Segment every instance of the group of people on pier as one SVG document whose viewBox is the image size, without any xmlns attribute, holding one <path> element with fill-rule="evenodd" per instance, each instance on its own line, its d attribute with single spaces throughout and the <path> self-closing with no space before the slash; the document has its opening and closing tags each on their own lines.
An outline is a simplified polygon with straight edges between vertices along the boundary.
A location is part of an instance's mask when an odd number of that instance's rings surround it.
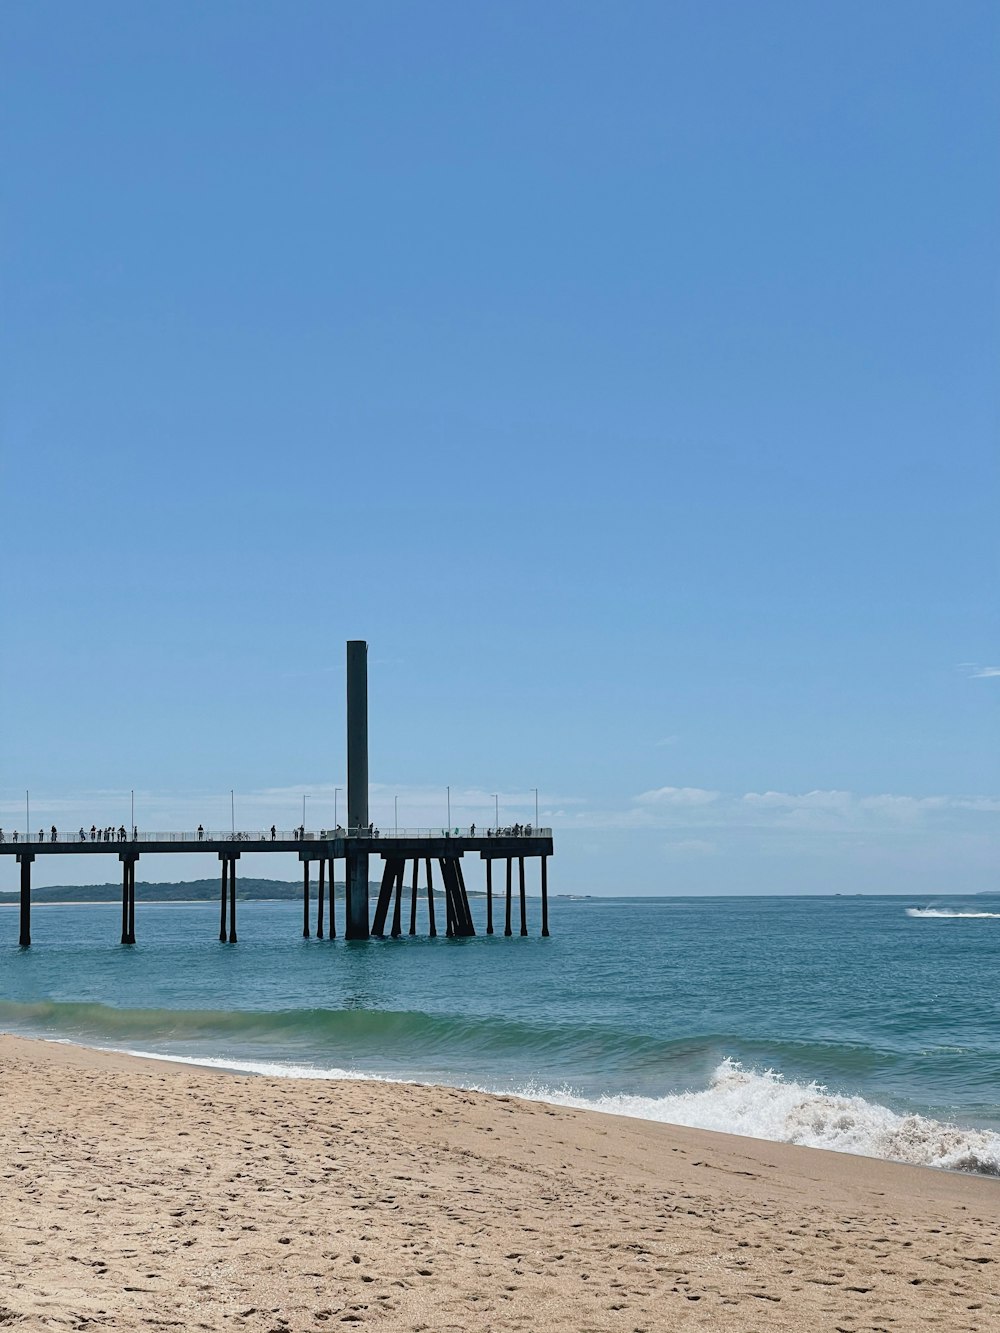
<svg viewBox="0 0 1000 1333">
<path fill-rule="evenodd" d="M 100 830 L 92 824 L 89 835 L 89 841 L 124 842 L 129 839 L 124 824 L 116 830 L 113 825 Z M 86 831 L 82 826 L 79 831 L 79 841 L 84 842 L 88 841 L 88 836 Z M 137 840 L 138 832 L 137 827 L 133 826 L 132 839 Z M 55 841 L 55 829 L 53 829 L 53 841 Z"/>
<path fill-rule="evenodd" d="M 89 839 L 85 828 L 81 826 L 78 833 L 79 842 L 95 841 L 112 842 L 122 842 L 127 841 L 128 837 L 124 824 L 117 828 L 111 825 L 99 830 L 96 825 L 92 825 L 89 834 Z M 58 828 L 53 824 L 49 831 L 49 841 L 56 844 L 59 840 Z M 43 844 L 46 840 L 46 833 L 44 829 L 38 829 L 37 841 Z M 20 840 L 18 830 L 13 830 L 11 837 L 11 842 L 16 843 Z M 0 843 L 6 842 L 6 835 L 0 827 Z M 137 828 L 133 828 L 133 839 L 137 838 Z M 26 835 L 23 841 L 27 842 L 31 839 Z"/>
</svg>

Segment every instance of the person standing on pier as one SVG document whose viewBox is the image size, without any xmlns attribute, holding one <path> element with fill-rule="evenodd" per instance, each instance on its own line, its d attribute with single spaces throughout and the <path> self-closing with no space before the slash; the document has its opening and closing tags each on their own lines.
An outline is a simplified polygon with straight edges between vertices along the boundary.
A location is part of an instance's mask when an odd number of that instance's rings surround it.
<svg viewBox="0 0 1000 1333">
<path fill-rule="evenodd" d="M 199 841 L 203 840 L 204 836 L 204 831 L 203 827 L 200 823 L 197 830 L 197 836 Z"/>
<path fill-rule="evenodd" d="M 273 823 L 270 830 L 270 837 L 272 842 L 276 840 L 276 827 Z"/>
</svg>

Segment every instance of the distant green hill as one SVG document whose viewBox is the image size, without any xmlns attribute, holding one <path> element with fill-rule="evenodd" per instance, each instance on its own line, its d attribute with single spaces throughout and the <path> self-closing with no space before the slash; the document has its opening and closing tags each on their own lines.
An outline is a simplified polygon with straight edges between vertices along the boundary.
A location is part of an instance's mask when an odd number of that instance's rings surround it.
<svg viewBox="0 0 1000 1333">
<path fill-rule="evenodd" d="M 136 899 L 140 902 L 218 901 L 220 894 L 220 879 L 213 878 L 179 883 L 155 883 L 136 881 Z M 32 903 L 88 903 L 121 902 L 122 888 L 120 882 L 96 885 L 52 886 L 32 889 Z M 302 896 L 301 881 L 295 882 L 237 876 L 237 900 L 300 900 Z M 19 902 L 19 890 L 0 892 L 0 905 Z M 335 882 L 336 898 L 344 897 L 344 882 Z M 311 882 L 311 894 L 315 898 L 317 890 L 317 879 L 314 872 Z M 369 894 L 377 895 L 380 885 L 369 881 Z M 485 896 L 479 891 L 469 890 L 469 897 Z M 419 891 L 421 900 L 426 899 L 426 889 L 422 885 Z M 410 891 L 408 885 L 404 891 L 407 896 Z M 440 886 L 436 886 L 436 894 L 441 892 Z"/>
<path fill-rule="evenodd" d="M 150 902 L 203 901 L 216 901 L 220 894 L 220 880 L 213 878 L 181 883 L 160 883 L 136 882 L 136 900 Z M 33 903 L 60 902 L 120 902 L 122 895 L 121 883 L 106 883 L 97 885 L 52 886 L 32 889 Z M 264 899 L 299 899 L 302 894 L 301 883 L 237 876 L 237 898 L 241 900 Z M 11 903 L 19 900 L 19 891 L 0 892 L 0 903 Z M 343 883 L 335 885 L 339 897 L 343 895 Z M 312 885 L 313 895 L 316 891 L 315 876 Z"/>
</svg>

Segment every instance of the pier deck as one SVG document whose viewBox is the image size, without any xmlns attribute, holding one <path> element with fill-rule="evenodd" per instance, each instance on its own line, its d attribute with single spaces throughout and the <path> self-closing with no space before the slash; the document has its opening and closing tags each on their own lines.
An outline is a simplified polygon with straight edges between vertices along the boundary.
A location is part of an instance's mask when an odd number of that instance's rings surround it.
<svg viewBox="0 0 1000 1333">
<path fill-rule="evenodd" d="M 469 936 L 475 934 L 462 865 L 465 856 L 477 856 L 485 865 L 488 934 L 493 934 L 493 864 L 499 860 L 505 865 L 503 934 L 511 936 L 514 866 L 516 861 L 521 935 L 527 935 L 525 862 L 536 858 L 541 864 L 542 936 L 548 936 L 547 859 L 553 852 L 552 830 L 528 826 L 484 831 L 470 828 L 432 829 L 282 831 L 258 830 L 229 832 L 134 832 L 134 837 L 107 837 L 84 830 L 72 836 L 7 837 L 0 845 L 0 856 L 14 857 L 20 868 L 20 945 L 31 945 L 31 867 L 36 858 L 58 856 L 115 856 L 122 864 L 122 944 L 135 944 L 135 871 L 142 855 L 215 855 L 221 863 L 219 941 L 236 944 L 237 863 L 244 854 L 295 855 L 303 870 L 303 937 L 311 936 L 311 871 L 317 868 L 316 938 L 336 937 L 334 885 L 336 861 L 344 861 L 346 892 L 344 935 L 356 940 L 385 934 L 389 909 L 393 908 L 390 936 L 402 935 L 403 886 L 408 862 L 413 865 L 408 895 L 409 935 L 416 934 L 418 888 L 423 864 L 429 935 L 437 935 L 432 864 L 437 862 L 442 886 L 446 936 Z M 383 873 L 373 923 L 369 922 L 367 870 L 371 856 L 382 857 Z M 363 887 L 358 881 L 358 869 L 364 873 Z M 327 885 L 330 916 L 326 919 Z"/>
</svg>

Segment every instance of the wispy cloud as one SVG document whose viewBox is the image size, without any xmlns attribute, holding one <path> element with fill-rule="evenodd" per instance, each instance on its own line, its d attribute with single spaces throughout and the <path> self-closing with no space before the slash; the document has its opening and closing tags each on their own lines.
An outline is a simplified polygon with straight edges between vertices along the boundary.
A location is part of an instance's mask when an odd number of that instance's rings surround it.
<svg viewBox="0 0 1000 1333">
<path fill-rule="evenodd" d="M 719 796 L 719 792 L 693 787 L 680 787 L 666 786 L 661 788 L 647 791 L 640 794 L 635 799 L 640 805 L 679 806 L 685 807 L 706 805 L 716 801 Z"/>
<path fill-rule="evenodd" d="M 639 793 L 618 809 L 581 806 L 571 820 L 574 827 L 627 830 L 658 829 L 677 834 L 677 845 L 730 831 L 817 834 L 897 834 L 904 830 L 915 833 L 948 827 L 976 828 L 995 836 L 1000 796 L 883 793 L 863 794 L 838 789 L 815 789 L 803 792 L 770 791 L 731 793 L 692 787 L 665 787 Z"/>
<path fill-rule="evenodd" d="M 995 678 L 1000 677 L 1000 666 L 992 666 L 982 665 L 975 663 L 962 663 L 962 668 L 966 670 L 968 678 L 976 679 L 987 678 Z"/>
</svg>

